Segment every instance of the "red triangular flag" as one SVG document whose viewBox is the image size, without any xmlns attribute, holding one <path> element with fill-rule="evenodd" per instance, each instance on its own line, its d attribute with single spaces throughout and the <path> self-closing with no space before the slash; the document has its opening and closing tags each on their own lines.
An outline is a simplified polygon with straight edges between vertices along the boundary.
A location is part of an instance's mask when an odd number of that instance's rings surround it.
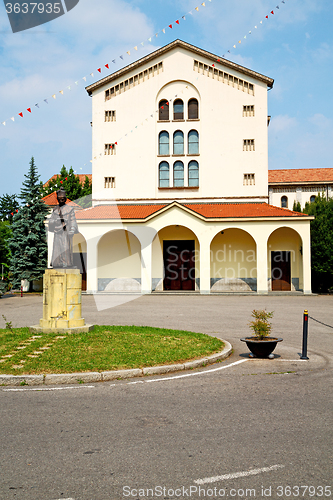
<svg viewBox="0 0 333 500">
<path fill-rule="evenodd" d="M 110 149 L 113 149 L 112 143 L 110 146 Z"/>
<path fill-rule="evenodd" d="M 115 145 L 117 145 L 117 142 L 115 142 Z"/>
<path fill-rule="evenodd" d="M 12 211 L 11 215 L 13 216 L 14 214 Z"/>
<path fill-rule="evenodd" d="M 179 20 L 174 21 L 179 25 Z"/>
<path fill-rule="evenodd" d="M 169 28 L 172 28 L 172 24 L 171 25 L 170 23 Z"/>
<path fill-rule="evenodd" d="M 220 59 L 217 59 L 218 62 L 220 62 Z"/>
<path fill-rule="evenodd" d="M 101 72 L 101 68 L 98 68 L 98 72 L 102 73 Z"/>
<path fill-rule="evenodd" d="M 16 209 L 17 214 L 18 213 L 18 209 Z"/>
<path fill-rule="evenodd" d="M 266 15 L 266 19 L 268 19 L 268 15 Z"/>
<path fill-rule="evenodd" d="M 272 9 L 271 14 L 275 15 L 274 14 L 274 11 Z"/>
<path fill-rule="evenodd" d="M 108 69 L 109 69 L 109 65 L 107 64 L 104 66 Z"/>
<path fill-rule="evenodd" d="M 23 113 L 21 112 L 20 111 L 19 116 L 23 117 Z"/>
<path fill-rule="evenodd" d="M 164 106 L 161 106 L 161 109 L 164 109 Z"/>
<path fill-rule="evenodd" d="M 63 182 L 61 179 L 60 183 L 62 184 Z"/>
<path fill-rule="evenodd" d="M 31 113 L 31 108 L 27 108 L 27 111 Z"/>
<path fill-rule="evenodd" d="M 169 102 L 167 102 L 166 105 L 169 106 Z"/>
<path fill-rule="evenodd" d="M 212 64 L 213 67 L 216 67 L 214 66 L 216 65 Z"/>
<path fill-rule="evenodd" d="M 68 179 L 66 176 L 65 180 L 67 181 Z"/>
</svg>

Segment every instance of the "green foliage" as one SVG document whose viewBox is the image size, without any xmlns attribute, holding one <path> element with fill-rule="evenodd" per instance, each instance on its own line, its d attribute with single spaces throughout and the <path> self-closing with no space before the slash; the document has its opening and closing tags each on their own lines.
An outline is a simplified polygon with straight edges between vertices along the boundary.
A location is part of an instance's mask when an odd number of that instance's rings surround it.
<svg viewBox="0 0 333 500">
<path fill-rule="evenodd" d="M 67 198 L 85 208 L 91 206 L 91 201 L 92 185 L 87 176 L 85 177 L 85 181 L 83 185 L 81 184 L 79 176 L 75 174 L 71 166 L 68 172 L 63 164 L 59 175 L 49 181 L 46 187 L 41 186 L 42 197 L 43 197 L 57 190 L 61 187 L 65 189 L 67 196 Z"/>
<path fill-rule="evenodd" d="M 312 286 L 314 292 L 326 292 L 333 288 L 333 197 L 328 200 L 324 196 L 318 195 L 313 203 L 307 203 L 303 212 L 316 217 L 310 224 L 311 230 Z"/>
<path fill-rule="evenodd" d="M 19 203 L 17 199 L 17 195 L 16 194 L 12 195 L 6 194 L 1 197 L 0 198 L 0 220 L 4 221 L 8 221 L 11 225 L 13 217 L 13 216 L 19 208 Z"/>
<path fill-rule="evenodd" d="M 296 199 L 293 204 L 293 211 L 301 213 L 302 212 L 301 205 L 299 201 L 297 202 L 296 203 Z"/>
<path fill-rule="evenodd" d="M 10 257 L 9 242 L 12 232 L 11 226 L 10 226 L 9 222 L 4 222 L 0 221 L 0 271 L 2 274 L 2 265 L 4 269 L 4 275 L 7 275 L 7 270 L 9 266 L 10 262 Z"/>
<path fill-rule="evenodd" d="M 274 312 L 268 312 L 265 310 L 253 310 L 251 315 L 255 319 L 249 323 L 249 327 L 253 330 L 254 334 L 258 339 L 262 340 L 270 334 L 272 327 L 271 322 L 270 324 L 269 319 L 273 317 Z"/>
<path fill-rule="evenodd" d="M 10 271 L 12 275 L 12 281 L 13 287 L 19 287 L 22 279 L 27 279 L 28 281 L 37 280 L 41 278 L 47 266 L 47 243 L 45 226 L 44 222 L 48 212 L 48 208 L 41 199 L 39 176 L 34 162 L 34 158 L 32 157 L 28 174 L 25 174 L 26 179 L 22 184 L 20 197 L 24 204 L 14 216 L 12 226 L 12 235 L 9 241 L 9 248 L 11 252 Z"/>
</svg>

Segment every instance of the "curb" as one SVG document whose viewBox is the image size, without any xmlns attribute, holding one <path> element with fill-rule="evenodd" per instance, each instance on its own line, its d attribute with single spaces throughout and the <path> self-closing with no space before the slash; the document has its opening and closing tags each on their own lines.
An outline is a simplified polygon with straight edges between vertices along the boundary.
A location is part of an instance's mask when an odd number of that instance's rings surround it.
<svg viewBox="0 0 333 500">
<path fill-rule="evenodd" d="M 165 365 L 152 367 L 148 367 L 141 369 L 130 369 L 96 372 L 71 373 L 63 374 L 31 375 L 0 375 L 0 386 L 15 386 L 26 385 L 30 386 L 43 385 L 53 385 L 70 384 L 91 383 L 121 379 L 126 379 L 136 377 L 140 377 L 148 375 L 156 375 L 174 372 L 184 370 L 189 370 L 201 367 L 227 358 L 232 353 L 232 344 L 222 339 L 221 340 L 226 344 L 223 350 L 215 354 L 181 364 Z"/>
</svg>

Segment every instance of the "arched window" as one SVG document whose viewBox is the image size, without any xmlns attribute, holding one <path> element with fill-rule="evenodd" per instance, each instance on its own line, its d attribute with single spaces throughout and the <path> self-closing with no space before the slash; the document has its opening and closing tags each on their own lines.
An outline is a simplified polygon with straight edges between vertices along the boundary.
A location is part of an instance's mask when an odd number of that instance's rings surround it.
<svg viewBox="0 0 333 500">
<path fill-rule="evenodd" d="M 159 148 L 158 146 L 159 155 L 169 155 L 169 133 L 166 131 L 161 131 L 159 135 Z"/>
<path fill-rule="evenodd" d="M 176 155 L 180 155 L 184 154 L 184 135 L 182 131 L 178 130 L 174 132 L 173 139 L 173 154 Z"/>
<path fill-rule="evenodd" d="M 169 105 L 168 101 L 164 99 L 159 102 L 159 120 L 166 121 L 170 120 L 169 119 Z"/>
<path fill-rule="evenodd" d="M 169 187 L 169 164 L 166 162 L 164 161 L 159 164 L 159 187 Z"/>
<path fill-rule="evenodd" d="M 287 196 L 282 196 L 281 199 L 281 207 L 284 208 L 288 208 L 288 200 Z"/>
<path fill-rule="evenodd" d="M 197 161 L 191 160 L 193 161 L 189 162 L 188 169 L 188 186 L 191 187 L 198 187 L 199 185 L 199 165 Z"/>
<path fill-rule="evenodd" d="M 316 197 L 317 196 L 313 195 L 310 197 L 310 203 L 313 203 L 315 201 Z"/>
<path fill-rule="evenodd" d="M 173 186 L 176 187 L 183 187 L 184 185 L 184 166 L 183 162 L 179 161 L 174 162 L 173 175 Z"/>
<path fill-rule="evenodd" d="M 173 110 L 173 119 L 176 120 L 183 120 L 184 118 L 184 105 L 182 100 L 181 99 L 177 99 L 174 101 Z"/>
<path fill-rule="evenodd" d="M 189 155 L 194 154 L 199 154 L 199 135 L 197 131 L 195 130 L 191 130 L 188 134 L 188 153 Z"/>
<path fill-rule="evenodd" d="M 197 99 L 193 98 L 188 101 L 188 119 L 197 119 L 199 118 L 198 111 L 198 103 Z"/>
</svg>

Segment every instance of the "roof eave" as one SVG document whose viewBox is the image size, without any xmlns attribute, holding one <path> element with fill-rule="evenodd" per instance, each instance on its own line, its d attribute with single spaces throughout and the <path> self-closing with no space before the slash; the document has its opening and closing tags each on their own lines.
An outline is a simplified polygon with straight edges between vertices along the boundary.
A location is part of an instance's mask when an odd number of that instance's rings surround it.
<svg viewBox="0 0 333 500">
<path fill-rule="evenodd" d="M 85 88 L 89 95 L 91 96 L 93 91 L 123 75 L 132 70 L 154 59 L 163 55 L 176 47 L 179 47 L 187 49 L 203 57 L 211 59 L 214 58 L 219 59 L 219 63 L 229 68 L 266 83 L 269 89 L 273 88 L 274 79 L 268 77 L 218 56 L 178 39 L 165 46 L 158 49 L 138 60 L 108 76 L 99 80 Z"/>
</svg>

